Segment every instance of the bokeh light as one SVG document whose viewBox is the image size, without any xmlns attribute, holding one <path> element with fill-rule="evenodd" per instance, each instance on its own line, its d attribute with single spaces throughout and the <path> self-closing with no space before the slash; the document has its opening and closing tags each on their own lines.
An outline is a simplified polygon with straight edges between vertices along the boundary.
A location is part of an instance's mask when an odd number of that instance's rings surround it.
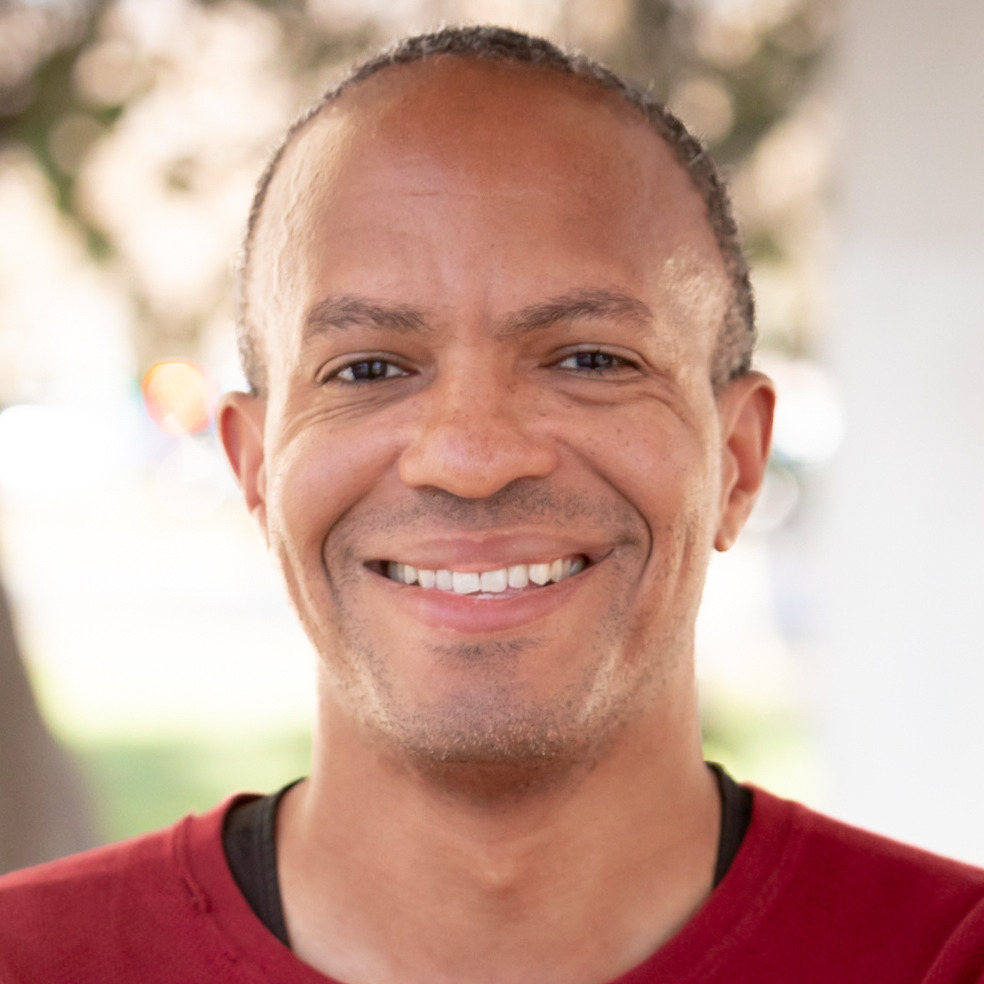
<svg viewBox="0 0 984 984">
<path fill-rule="evenodd" d="M 141 386 L 146 407 L 151 417 L 165 433 L 173 435 L 198 433 L 208 429 L 211 425 L 217 395 L 215 387 L 202 369 L 189 362 L 178 360 L 158 362 L 144 375 Z"/>
</svg>

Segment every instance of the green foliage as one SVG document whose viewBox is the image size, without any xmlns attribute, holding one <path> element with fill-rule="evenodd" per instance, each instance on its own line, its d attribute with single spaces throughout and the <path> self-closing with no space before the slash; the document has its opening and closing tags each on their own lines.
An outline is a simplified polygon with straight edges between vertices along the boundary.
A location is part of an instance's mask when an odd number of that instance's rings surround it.
<svg viewBox="0 0 984 984">
<path fill-rule="evenodd" d="M 307 773 L 310 735 L 302 731 L 253 736 L 230 735 L 226 738 L 180 738 L 151 740 L 111 739 L 73 743 L 73 750 L 91 783 L 97 810 L 96 824 L 102 839 L 109 842 L 153 830 L 174 822 L 185 814 L 209 809 L 231 793 L 239 791 L 270 792 Z"/>
<path fill-rule="evenodd" d="M 249 12 L 275 42 L 267 67 L 297 93 L 295 110 L 322 88 L 331 68 L 351 61 L 365 49 L 402 30 L 397 13 L 366 15 L 355 1 L 344 19 L 316 17 L 304 0 L 203 0 L 180 9 L 188 24 L 163 40 L 142 38 L 116 0 L 52 0 L 45 4 L 8 0 L 0 6 L 0 35 L 19 43 L 19 70 L 0 71 L 0 151 L 13 145 L 27 149 L 47 179 L 55 202 L 97 261 L 113 260 L 139 320 L 133 325 L 141 364 L 166 355 L 194 356 L 205 324 L 213 319 L 222 296 L 228 294 L 228 264 L 216 261 L 212 284 L 192 307 L 164 303 L 148 282 L 146 270 L 134 271 L 129 242 L 111 220 L 77 194 L 90 156 L 127 120 L 180 76 L 181 47 L 200 42 L 200 33 L 228 28 L 229 46 L 240 44 L 237 26 Z M 602 42 L 577 33 L 576 13 L 563 15 L 575 43 L 647 85 L 672 105 L 686 82 L 696 80 L 721 95 L 727 120 L 705 135 L 728 174 L 740 173 L 767 135 L 795 110 L 810 85 L 830 31 L 829 7 L 820 0 L 794 0 L 763 15 L 761 3 L 714 4 L 707 0 L 630 0 L 618 28 Z M 93 101 L 79 82 L 79 68 L 99 47 L 114 43 L 130 49 L 139 62 L 140 81 L 115 101 Z M 157 165 L 156 180 L 163 193 L 207 194 L 187 178 L 198 173 L 198 157 L 209 148 L 174 146 L 175 161 Z M 781 219 L 744 216 L 751 235 L 768 248 L 768 259 L 786 263 L 782 232 L 770 226 Z M 68 119 L 84 132 L 76 151 L 79 159 L 68 163 L 53 151 Z M 249 153 L 249 139 L 266 145 L 274 136 L 258 130 L 254 138 L 244 137 L 243 155 Z M 257 170 L 264 155 L 253 148 L 256 160 L 247 170 Z M 700 113 L 692 125 L 702 133 Z M 453 3 L 444 13 L 454 19 Z"/>
</svg>

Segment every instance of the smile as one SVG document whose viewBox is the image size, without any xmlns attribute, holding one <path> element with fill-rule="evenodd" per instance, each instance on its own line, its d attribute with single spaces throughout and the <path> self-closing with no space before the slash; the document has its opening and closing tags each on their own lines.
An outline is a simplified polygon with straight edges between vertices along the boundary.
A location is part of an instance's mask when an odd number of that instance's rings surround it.
<svg viewBox="0 0 984 984">
<path fill-rule="evenodd" d="M 446 569 L 419 569 L 411 565 L 392 561 L 383 563 L 381 567 L 383 575 L 397 583 L 465 595 L 497 595 L 530 587 L 540 587 L 560 582 L 581 572 L 587 565 L 587 559 L 583 556 L 557 558 L 550 562 L 514 565 L 480 572 L 471 571 L 465 572 Z"/>
</svg>

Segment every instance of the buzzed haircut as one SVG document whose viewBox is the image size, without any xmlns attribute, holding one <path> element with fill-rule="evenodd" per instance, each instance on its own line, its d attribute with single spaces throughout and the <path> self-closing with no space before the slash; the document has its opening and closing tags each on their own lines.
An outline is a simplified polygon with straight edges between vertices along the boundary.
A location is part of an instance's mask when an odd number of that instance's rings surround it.
<svg viewBox="0 0 984 984">
<path fill-rule="evenodd" d="M 755 312 L 749 272 L 727 190 L 707 150 L 672 112 L 637 84 L 580 53 L 568 53 L 547 40 L 498 26 L 446 27 L 438 31 L 406 38 L 361 62 L 290 125 L 262 173 L 253 198 L 240 257 L 237 339 L 244 374 L 253 395 L 266 395 L 266 362 L 257 326 L 253 322 L 249 299 L 250 266 L 256 231 L 270 184 L 288 147 L 309 122 L 351 88 L 386 69 L 443 56 L 524 64 L 583 80 L 614 93 L 638 110 L 671 149 L 705 203 L 709 225 L 715 237 L 731 284 L 731 296 L 719 334 L 710 370 L 715 391 L 750 369 L 755 340 Z"/>
</svg>

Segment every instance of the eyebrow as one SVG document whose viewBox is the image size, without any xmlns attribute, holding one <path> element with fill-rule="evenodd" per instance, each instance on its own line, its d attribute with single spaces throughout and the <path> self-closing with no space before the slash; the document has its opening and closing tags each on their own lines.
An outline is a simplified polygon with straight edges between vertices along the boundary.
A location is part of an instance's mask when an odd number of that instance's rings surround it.
<svg viewBox="0 0 984 984">
<path fill-rule="evenodd" d="M 408 306 L 386 304 L 350 295 L 339 295 L 325 298 L 310 308 L 304 320 L 304 335 L 305 341 L 314 335 L 331 334 L 356 326 L 361 326 L 400 333 L 406 333 L 424 330 L 429 324 L 422 311 Z"/>
<path fill-rule="evenodd" d="M 507 337 L 549 328 L 558 322 L 589 318 L 609 318 L 632 323 L 641 331 L 648 330 L 653 323 L 653 314 L 649 307 L 639 299 L 624 291 L 607 288 L 588 288 L 553 297 L 543 302 L 527 306 L 508 316 L 496 330 L 496 334 Z M 361 326 L 404 334 L 429 330 L 433 322 L 422 310 L 408 306 L 385 303 L 353 295 L 338 295 L 325 298 L 312 306 L 305 317 L 304 338 L 345 331 L 348 327 Z"/>
<path fill-rule="evenodd" d="M 501 330 L 503 334 L 521 334 L 550 327 L 558 322 L 588 318 L 608 318 L 635 323 L 640 330 L 647 330 L 652 327 L 653 313 L 644 302 L 630 294 L 617 289 L 591 288 L 572 292 L 524 308 L 509 317 Z"/>
</svg>

